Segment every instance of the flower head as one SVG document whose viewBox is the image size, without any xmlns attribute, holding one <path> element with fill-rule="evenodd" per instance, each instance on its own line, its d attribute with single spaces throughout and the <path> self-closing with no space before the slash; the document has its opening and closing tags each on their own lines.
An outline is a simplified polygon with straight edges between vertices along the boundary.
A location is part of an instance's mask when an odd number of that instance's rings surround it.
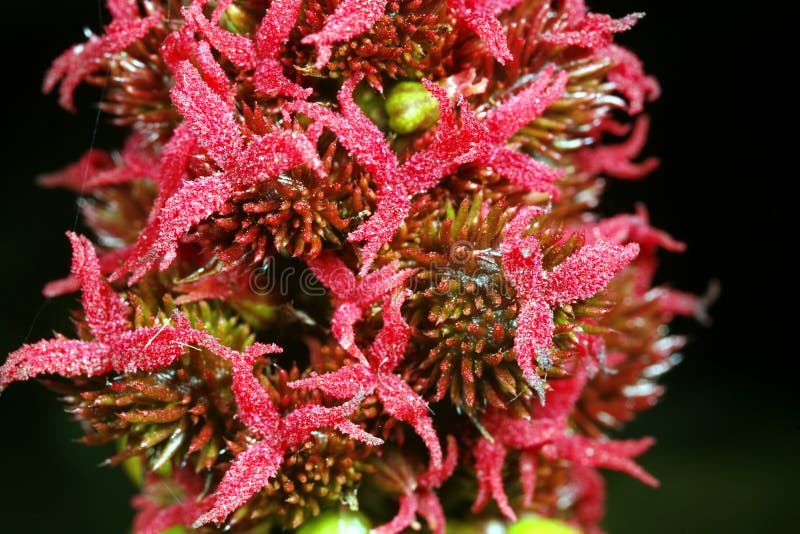
<svg viewBox="0 0 800 534">
<path fill-rule="evenodd" d="M 640 113 L 660 89 L 637 56 L 613 42 L 641 18 L 640 12 L 617 19 L 588 10 L 583 0 L 183 0 L 106 0 L 112 23 L 56 59 L 43 84 L 69 110 L 79 83 L 104 88 L 99 105 L 114 124 L 131 129 L 120 151 L 91 149 L 79 162 L 40 179 L 45 187 L 64 187 L 85 197 L 80 211 L 96 242 L 69 232 L 74 255 L 70 275 L 45 286 L 48 297 L 81 290 L 82 309 L 73 314 L 76 333 L 24 345 L 0 365 L 0 392 L 13 382 L 37 378 L 56 391 L 82 425 L 86 444 L 117 443 L 107 464 L 124 463 L 142 486 L 133 530 L 139 534 L 180 527 L 203 530 L 302 529 L 309 519 L 345 504 L 377 524 L 377 534 L 398 534 L 410 527 L 444 534 L 450 506 L 477 485 L 473 509 L 491 520 L 512 519 L 524 510 L 556 518 L 584 531 L 597 533 L 605 496 L 598 467 L 622 470 L 653 486 L 655 480 L 633 461 L 652 440 L 613 440 L 610 433 L 658 400 L 663 390 L 655 378 L 676 363 L 684 339 L 666 330 L 676 314 L 706 319 L 709 300 L 653 284 L 658 250 L 681 251 L 683 245 L 649 224 L 645 210 L 603 218 L 597 214 L 605 176 L 636 180 L 656 167 L 655 158 L 637 159 L 646 142 L 648 119 Z"/>
</svg>

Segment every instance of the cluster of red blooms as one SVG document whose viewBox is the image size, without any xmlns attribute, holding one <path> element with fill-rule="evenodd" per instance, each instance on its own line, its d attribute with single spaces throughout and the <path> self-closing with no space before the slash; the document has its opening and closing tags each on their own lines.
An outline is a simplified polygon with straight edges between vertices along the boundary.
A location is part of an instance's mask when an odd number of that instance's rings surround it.
<svg viewBox="0 0 800 534">
<path fill-rule="evenodd" d="M 359 507 L 386 534 L 422 528 L 442 534 L 448 517 L 470 502 L 476 523 L 532 513 L 560 519 L 588 532 L 598 532 L 605 497 L 598 468 L 619 469 L 653 486 L 657 482 L 633 461 L 652 440 L 618 441 L 605 436 L 661 396 L 655 379 L 674 363 L 683 339 L 666 333 L 673 316 L 698 314 L 698 299 L 652 283 L 658 249 L 681 250 L 682 245 L 649 225 L 645 211 L 603 219 L 594 214 L 605 178 L 639 179 L 657 164 L 652 160 L 636 161 L 647 134 L 646 116 L 629 123 L 659 91 L 634 54 L 612 43 L 615 34 L 630 29 L 642 14 L 617 18 L 588 12 L 582 0 L 107 0 L 113 22 L 57 59 L 44 81 L 47 92 L 59 86 L 61 105 L 73 109 L 73 93 L 82 82 L 105 87 L 102 109 L 131 134 L 120 152 L 91 151 L 77 164 L 43 179 L 44 185 L 67 187 L 89 196 L 80 205 L 97 242 L 72 233 L 72 275 L 46 286 L 48 296 L 81 290 L 83 309 L 74 316 L 77 333 L 23 346 L 0 367 L 0 388 L 38 376 L 60 393 L 87 431 L 87 443 L 117 442 L 119 453 L 109 460 L 142 474 L 135 532 L 145 534 L 180 525 L 204 532 L 268 525 L 291 529 L 330 508 Z M 281 284 L 255 287 L 254 274 L 279 276 Z M 303 268 L 309 276 L 288 280 Z"/>
</svg>

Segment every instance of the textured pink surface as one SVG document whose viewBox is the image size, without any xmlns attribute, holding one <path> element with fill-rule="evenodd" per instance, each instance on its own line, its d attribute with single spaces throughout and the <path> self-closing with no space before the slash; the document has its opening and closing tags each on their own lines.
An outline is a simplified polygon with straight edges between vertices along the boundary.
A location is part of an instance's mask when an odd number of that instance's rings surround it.
<svg viewBox="0 0 800 534">
<path fill-rule="evenodd" d="M 132 18 L 133 12 L 130 6 L 122 7 L 121 3 L 115 13 L 121 17 L 115 19 L 105 29 L 105 34 L 101 36 L 92 35 L 86 43 L 76 45 L 65 52 L 54 61 L 44 80 L 43 88 L 45 92 L 51 92 L 60 81 L 59 103 L 68 110 L 75 111 L 73 97 L 74 91 L 86 77 L 101 68 L 99 60 L 106 55 L 121 51 L 147 34 L 160 20 L 160 13 L 154 13 L 144 19 Z"/>
</svg>

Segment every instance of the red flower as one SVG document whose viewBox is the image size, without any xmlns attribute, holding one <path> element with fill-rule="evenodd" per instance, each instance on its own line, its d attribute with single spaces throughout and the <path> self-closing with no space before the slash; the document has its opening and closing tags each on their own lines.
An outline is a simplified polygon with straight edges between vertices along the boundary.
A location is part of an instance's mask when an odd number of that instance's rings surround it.
<svg viewBox="0 0 800 534">
<path fill-rule="evenodd" d="M 604 173 L 617 178 L 630 180 L 642 178 L 657 168 L 659 164 L 658 158 L 650 157 L 639 163 L 634 163 L 632 160 L 638 157 L 646 142 L 649 125 L 649 120 L 647 116 L 640 116 L 627 140 L 618 144 L 585 149 L 577 153 L 577 163 L 581 170 L 593 175 Z"/>
<path fill-rule="evenodd" d="M 409 329 L 401 314 L 401 307 L 410 292 L 406 291 L 396 291 L 390 296 L 384 297 L 383 316 L 384 325 L 372 345 L 366 362 L 360 362 L 323 375 L 316 375 L 291 383 L 290 386 L 296 388 L 315 388 L 337 398 L 351 398 L 375 393 L 381 401 L 387 414 L 401 421 L 409 423 L 426 444 L 430 454 L 430 473 L 442 470 L 443 462 L 441 446 L 430 416 L 427 403 L 405 382 L 393 372 L 401 361 L 408 345 Z"/>
<path fill-rule="evenodd" d="M 91 35 L 87 42 L 73 46 L 54 61 L 44 80 L 43 90 L 50 93 L 60 81 L 59 102 L 65 108 L 74 112 L 73 93 L 84 78 L 100 69 L 102 65 L 100 61 L 105 55 L 119 52 L 143 37 L 161 21 L 161 13 L 155 12 L 143 19 L 139 18 L 138 9 L 129 3 L 113 2 L 109 6 L 115 19 L 105 28 L 105 35 L 99 36 Z"/>
<path fill-rule="evenodd" d="M 487 140 L 493 147 L 487 156 L 480 161 L 489 166 L 512 182 L 530 191 L 545 191 L 556 197 L 557 191 L 553 183 L 564 175 L 564 170 L 550 167 L 506 145 L 510 138 L 519 130 L 541 115 L 548 107 L 559 99 L 565 90 L 568 76 L 562 71 L 553 76 L 555 66 L 551 65 L 543 70 L 536 79 L 524 89 L 497 108 L 489 112 L 482 124 L 487 135 Z"/>
<path fill-rule="evenodd" d="M 532 503 L 536 484 L 537 463 L 540 456 L 549 460 L 563 459 L 582 467 L 602 467 L 624 471 L 650 485 L 657 485 L 657 481 L 629 458 L 639 455 L 651 446 L 654 441 L 650 438 L 629 441 L 601 440 L 591 440 L 571 432 L 568 426 L 568 417 L 578 399 L 587 379 L 587 370 L 584 362 L 579 362 L 572 378 L 556 381 L 550 396 L 552 403 L 538 411 L 532 420 L 514 418 L 505 411 L 489 410 L 481 422 L 492 439 L 484 436 L 479 439 L 474 451 L 479 488 L 473 510 L 477 512 L 486 505 L 490 497 L 495 499 L 503 515 L 512 520 L 516 517 L 503 487 L 502 472 L 508 450 L 520 450 L 520 478 L 523 490 L 523 506 L 527 507 Z"/>
<path fill-rule="evenodd" d="M 82 194 L 104 186 L 129 182 L 137 179 L 151 178 L 157 175 L 159 161 L 151 151 L 145 148 L 142 137 L 133 134 L 127 141 L 119 154 L 112 155 L 103 150 L 93 149 L 87 152 L 82 159 L 58 172 L 47 174 L 39 178 L 38 183 L 45 187 L 63 187 Z"/>
<path fill-rule="evenodd" d="M 519 4 L 521 0 L 449 0 L 449 7 L 460 21 L 477 34 L 491 55 L 501 64 L 514 59 L 508 47 L 505 31 L 496 17 L 498 13 L 514 7 Z"/>
<path fill-rule="evenodd" d="M 613 34 L 626 31 L 633 27 L 644 15 L 643 13 L 634 13 L 617 20 L 605 14 L 586 13 L 585 7 L 582 2 L 572 2 L 570 17 L 567 26 L 556 31 L 548 32 L 541 37 L 543 41 L 552 45 L 567 46 L 576 46 L 591 49 L 600 49 L 612 44 Z"/>
<path fill-rule="evenodd" d="M 505 275 L 517 292 L 517 297 L 520 303 L 514 347 L 518 364 L 528 382 L 537 390 L 540 398 L 544 403 L 544 388 L 535 366 L 535 361 L 548 362 L 554 328 L 551 308 L 591 297 L 604 287 L 612 277 L 638 254 L 638 244 L 622 246 L 606 242 L 600 242 L 582 247 L 550 271 L 543 270 L 540 246 L 534 237 L 522 237 L 534 217 L 541 214 L 541 210 L 534 208 L 522 208 L 508 226 L 501 248 Z"/>
<path fill-rule="evenodd" d="M 213 507 L 195 521 L 194 528 L 210 522 L 220 522 L 264 487 L 277 472 L 287 451 L 301 444 L 317 429 L 324 426 L 331 426 L 353 437 L 374 445 L 383 442 L 367 433 L 346 418 L 359 406 L 362 397 L 357 397 L 337 407 L 327 407 L 316 405 L 306 405 L 281 418 L 268 393 L 252 372 L 253 360 L 266 353 L 281 351 L 278 347 L 258 344 L 251 345 L 244 354 L 222 346 L 217 343 L 213 350 L 229 360 L 233 367 L 233 390 L 237 401 L 238 416 L 252 432 L 262 438 L 237 456 L 215 490 Z M 211 345 L 216 342 L 210 338 Z"/>
<path fill-rule="evenodd" d="M 167 174 L 160 180 L 166 184 L 158 206 L 153 211 L 154 215 L 140 238 L 126 267 L 134 267 L 133 282 L 144 273 L 161 257 L 161 270 L 167 268 L 175 258 L 178 241 L 191 227 L 217 211 L 233 193 L 265 180 L 276 180 L 279 173 L 305 163 L 320 174 L 322 165 L 313 143 L 305 136 L 294 131 L 280 130 L 260 136 L 252 136 L 246 146 L 242 131 L 237 122 L 234 104 L 221 95 L 207 82 L 190 62 L 183 60 L 175 65 L 176 84 L 172 92 L 174 102 L 185 117 L 185 128 L 176 142 L 182 150 L 172 158 L 165 154 L 164 161 L 179 163 L 166 167 Z M 181 177 L 191 143 L 182 140 L 191 136 L 197 143 L 217 164 L 221 170 L 213 174 L 185 183 L 178 188 L 175 179 Z"/>
<path fill-rule="evenodd" d="M 610 58 L 616 65 L 608 75 L 608 79 L 616 85 L 618 91 L 628 99 L 628 114 L 633 115 L 641 113 L 643 109 L 645 100 L 650 101 L 657 99 L 660 94 L 660 87 L 655 77 L 645 75 L 642 62 L 635 54 L 624 48 L 613 44 L 599 52 L 600 56 Z"/>
<path fill-rule="evenodd" d="M 178 312 L 174 316 L 174 326 L 168 323 L 158 326 L 132 329 L 128 319 L 130 310 L 126 303 L 101 276 L 99 261 L 91 243 L 84 237 L 68 233 L 73 249 L 72 274 L 80 280 L 85 320 L 93 337 L 91 341 L 68 339 L 62 336 L 23 346 L 11 354 L 0 369 L 0 392 L 12 382 L 24 380 L 43 374 L 59 374 L 67 377 L 100 375 L 112 372 L 128 372 L 153 370 L 169 364 L 186 351 L 186 346 L 194 343 L 217 348 L 218 344 L 209 343 L 212 336 L 192 328 L 187 318 Z"/>
<path fill-rule="evenodd" d="M 175 130 L 172 137 L 164 149 L 161 158 L 161 165 L 154 177 L 158 188 L 158 194 L 155 199 L 146 225 L 136 241 L 131 247 L 125 262 L 112 274 L 111 279 L 116 280 L 130 272 L 129 285 L 141 278 L 158 259 L 157 251 L 152 248 L 159 236 L 162 218 L 162 210 L 168 199 L 172 197 L 181 185 L 181 181 L 185 174 L 189 159 L 196 147 L 196 140 L 188 125 L 184 123 Z"/>
<path fill-rule="evenodd" d="M 398 271 L 396 262 L 357 279 L 354 273 L 333 252 L 322 252 L 318 257 L 308 260 L 308 264 L 314 274 L 329 290 L 338 302 L 331 321 L 332 332 L 343 348 L 365 364 L 367 360 L 355 342 L 354 326 L 374 302 L 393 291 L 404 283 L 416 271 L 408 269 Z"/>
<path fill-rule="evenodd" d="M 281 45 L 286 41 L 297 20 L 302 3 L 298 0 L 277 0 L 271 3 L 257 32 L 255 42 L 244 36 L 233 34 L 218 26 L 221 16 L 233 2 L 228 0 L 218 3 L 209 21 L 205 16 L 202 9 L 209 0 L 195 0 L 183 13 L 187 27 L 204 35 L 211 45 L 238 67 L 247 70 L 255 70 L 256 88 L 268 95 L 282 94 L 297 98 L 306 98 L 311 94 L 311 90 L 305 89 L 286 78 L 278 57 Z"/>
</svg>

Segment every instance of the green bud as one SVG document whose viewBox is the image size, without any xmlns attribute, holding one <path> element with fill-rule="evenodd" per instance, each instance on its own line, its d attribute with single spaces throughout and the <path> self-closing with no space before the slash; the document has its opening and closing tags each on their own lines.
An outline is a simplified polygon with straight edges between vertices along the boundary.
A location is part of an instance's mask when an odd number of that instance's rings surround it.
<svg viewBox="0 0 800 534">
<path fill-rule="evenodd" d="M 178 525 L 176 525 L 162 532 L 161 534 L 190 534 L 190 531 L 185 528 L 185 527 Z"/>
<path fill-rule="evenodd" d="M 297 534 L 368 534 L 370 528 L 370 524 L 364 515 L 356 512 L 340 510 L 341 511 L 330 511 L 306 522 L 297 530 Z"/>
<path fill-rule="evenodd" d="M 506 534 L 580 534 L 580 531 L 565 523 L 557 520 L 538 516 L 530 516 L 522 519 L 511 525 L 506 532 Z"/>
<path fill-rule="evenodd" d="M 429 128 L 434 125 L 439 118 L 439 103 L 421 82 L 405 81 L 397 84 L 389 92 L 385 106 L 389 119 L 389 127 L 394 131 L 400 134 L 406 134 Z"/>
</svg>

